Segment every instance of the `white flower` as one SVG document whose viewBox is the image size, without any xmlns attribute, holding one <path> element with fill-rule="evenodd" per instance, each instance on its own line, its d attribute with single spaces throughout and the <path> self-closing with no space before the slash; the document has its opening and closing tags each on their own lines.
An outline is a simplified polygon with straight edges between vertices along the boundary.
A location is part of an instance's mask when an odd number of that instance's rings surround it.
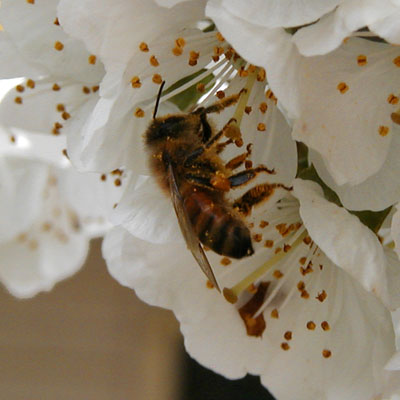
<svg viewBox="0 0 400 400">
<path fill-rule="evenodd" d="M 183 243 L 152 244 L 131 235 L 124 228 L 116 228 L 105 237 L 103 251 L 111 274 L 122 284 L 134 289 L 141 298 L 151 304 L 172 309 L 180 322 L 188 352 L 201 363 L 230 378 L 238 378 L 248 373 L 259 374 L 263 383 L 278 399 L 314 399 L 333 398 L 372 399 L 384 392 L 387 373 L 382 369 L 394 350 L 394 337 L 390 315 L 381 302 L 358 284 L 357 279 L 368 290 L 383 298 L 387 296 L 385 256 L 377 238 L 353 216 L 342 209 L 324 200 L 316 184 L 297 180 L 293 194 L 299 199 L 289 196 L 268 207 L 254 222 L 254 244 L 256 251 L 253 259 L 230 263 L 215 254 L 207 253 L 219 283 L 230 300 L 238 296 L 237 308 L 227 302 L 217 291 L 207 288 L 205 279 Z M 253 299 L 253 310 L 247 310 L 242 306 L 252 297 L 256 286 L 260 292 Z M 359 239 L 360 247 L 352 246 L 354 236 Z M 242 320 L 237 309 L 242 311 Z"/>
</svg>

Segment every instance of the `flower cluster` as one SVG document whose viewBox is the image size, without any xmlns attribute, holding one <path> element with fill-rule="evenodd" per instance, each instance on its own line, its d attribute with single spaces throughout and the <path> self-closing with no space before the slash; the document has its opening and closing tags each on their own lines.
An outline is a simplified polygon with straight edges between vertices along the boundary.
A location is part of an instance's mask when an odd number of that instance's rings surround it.
<svg viewBox="0 0 400 400">
<path fill-rule="evenodd" d="M 400 298 L 400 91 L 400 3 L 395 0 L 267 0 L 147 0 L 3 0 L 0 9 L 1 78 L 11 85 L 0 103 L 1 176 L 0 279 L 15 296 L 30 297 L 76 271 L 83 263 L 91 237 L 104 235 L 103 254 L 111 275 L 123 285 L 130 287 L 146 302 L 173 310 L 180 323 L 187 351 L 202 364 L 232 379 L 255 373 L 277 399 L 393 399 L 400 394 L 400 355 L 396 351 Z"/>
</svg>

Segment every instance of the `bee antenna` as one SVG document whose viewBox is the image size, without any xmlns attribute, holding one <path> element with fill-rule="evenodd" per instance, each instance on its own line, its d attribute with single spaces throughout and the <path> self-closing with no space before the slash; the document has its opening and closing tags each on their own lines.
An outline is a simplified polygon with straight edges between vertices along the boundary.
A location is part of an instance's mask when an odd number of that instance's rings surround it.
<svg viewBox="0 0 400 400">
<path fill-rule="evenodd" d="M 160 100 L 163 88 L 165 84 L 165 81 L 162 81 L 157 97 L 154 111 L 153 115 L 153 119 L 155 119 L 157 113 Z"/>
</svg>

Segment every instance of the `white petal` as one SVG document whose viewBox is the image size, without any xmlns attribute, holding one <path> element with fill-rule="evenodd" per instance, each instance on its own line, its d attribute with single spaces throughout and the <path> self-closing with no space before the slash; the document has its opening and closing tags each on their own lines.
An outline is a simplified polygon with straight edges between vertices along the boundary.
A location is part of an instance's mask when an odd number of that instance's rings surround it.
<svg viewBox="0 0 400 400">
<path fill-rule="evenodd" d="M 320 177 L 339 197 L 344 207 L 350 210 L 354 210 L 358 211 L 363 210 L 379 211 L 384 209 L 397 202 L 400 198 L 400 160 L 398 156 L 400 149 L 400 130 L 394 125 L 394 133 L 389 152 L 384 163 L 379 171 L 358 185 L 345 184 L 341 186 L 337 185 L 325 166 L 325 164 L 320 156 L 314 151 L 310 151 L 310 160 L 314 165 Z"/>
<path fill-rule="evenodd" d="M 397 83 L 400 78 L 400 70 L 393 62 L 399 51 L 394 47 L 361 39 L 350 39 L 347 43 L 328 55 L 303 58 L 300 74 L 300 83 L 299 90 L 301 109 L 301 116 L 294 123 L 293 136 L 321 154 L 331 175 L 339 186 L 346 183 L 353 185 L 358 184 L 379 171 L 385 161 L 390 148 L 393 127 L 390 116 L 395 107 L 387 101 L 390 95 L 397 93 Z M 366 56 L 366 64 L 358 63 L 359 55 Z"/>
<path fill-rule="evenodd" d="M 267 70 L 268 78 L 268 82 L 275 94 L 288 112 L 290 117 L 298 115 L 299 109 L 296 91 L 298 75 L 296 71 L 301 59 L 296 47 L 293 43 L 290 35 L 280 28 L 270 29 L 254 25 L 237 16 L 232 14 L 228 6 L 224 7 L 222 0 L 209 0 L 206 9 L 206 15 L 214 21 L 218 29 L 228 41 L 243 58 L 255 65 L 262 66 Z"/>
<path fill-rule="evenodd" d="M 397 310 L 400 306 L 400 261 L 398 255 L 394 251 L 385 248 L 385 254 L 387 266 L 388 286 L 389 295 L 390 299 L 390 310 Z"/>
<path fill-rule="evenodd" d="M 399 45 L 400 43 L 400 28 L 398 23 L 400 16 L 400 6 L 398 6 L 396 10 L 383 19 L 375 22 L 369 25 L 369 28 L 387 41 L 391 43 Z"/>
<path fill-rule="evenodd" d="M 4 242 L 28 229 L 40 212 L 43 202 L 43 193 L 48 175 L 48 171 L 46 166 L 37 162 L 12 157 L 14 158 L 0 158 L 0 198 L 1 205 L 0 209 L 1 215 L 0 222 L 0 241 Z"/>
<path fill-rule="evenodd" d="M 382 248 L 376 236 L 354 216 L 350 214 L 344 209 L 324 199 L 320 187 L 315 183 L 310 181 L 296 180 L 294 184 L 294 193 L 300 202 L 300 214 L 310 235 L 315 242 L 334 263 L 346 271 L 366 289 L 380 298 L 385 304 L 389 303 L 388 285 L 387 281 L 385 257 Z"/>
<path fill-rule="evenodd" d="M 138 183 L 133 179 L 125 189 L 124 194 L 119 203 L 111 219 L 115 225 L 121 225 L 137 238 L 154 243 L 164 243 L 182 241 L 182 237 L 175 213 L 168 193 L 163 194 L 154 179 L 149 177 L 145 177 Z"/>
<path fill-rule="evenodd" d="M 382 390 L 383 366 L 394 350 L 394 335 L 389 313 L 377 299 L 363 290 L 350 276 L 326 261 L 322 272 L 314 271 L 316 281 L 311 289 L 325 288 L 329 295 L 323 303 L 311 297 L 306 300 L 296 294 L 281 312 L 279 319 L 272 319 L 266 312 L 267 327 L 262 338 L 253 338 L 246 335 L 244 326 L 235 308 L 214 290 L 206 289 L 205 279 L 183 245 L 154 245 L 134 238 L 122 229 L 115 229 L 107 235 L 103 244 L 103 254 L 107 261 L 110 273 L 123 285 L 134 288 L 139 297 L 151 304 L 173 309 L 180 322 L 186 348 L 191 356 L 204 365 L 230 378 L 238 378 L 247 373 L 260 374 L 263 382 L 277 398 L 287 400 L 332 399 L 337 397 L 361 400 L 379 395 Z M 290 329 L 293 333 L 289 351 L 283 351 L 280 344 L 285 341 L 283 334 Z M 330 322 L 330 331 L 324 331 L 319 325 L 325 320 Z M 311 319 L 316 322 L 316 330 L 308 330 L 306 324 Z M 322 356 L 322 349 L 330 349 L 333 355 L 327 359 Z"/>
<path fill-rule="evenodd" d="M 66 77 L 94 84 L 100 80 L 104 72 L 101 63 L 89 64 L 88 59 L 89 54 L 82 43 L 66 35 L 62 28 L 54 23 L 56 15 L 57 0 L 43 0 L 33 3 L 21 0 L 2 0 L 0 13 L 2 26 L 22 55 L 45 69 L 47 73 L 55 77 Z M 59 42 L 64 46 L 60 52 L 55 49 L 55 42 Z"/>
<path fill-rule="evenodd" d="M 223 0 L 224 6 L 234 15 L 254 24 L 271 28 L 278 27 L 290 27 L 307 24 L 316 20 L 336 7 L 341 2 L 337 0 L 325 0 L 327 1 L 311 0 L 302 1 L 296 0 L 272 0 L 268 1 L 258 0 L 254 0 L 243 2 L 239 0 Z"/>
<path fill-rule="evenodd" d="M 394 207 L 396 211 L 394 215 L 393 216 L 391 230 L 391 235 L 395 244 L 395 250 L 399 257 L 400 257 L 400 216 L 399 205 L 397 205 Z"/>
</svg>

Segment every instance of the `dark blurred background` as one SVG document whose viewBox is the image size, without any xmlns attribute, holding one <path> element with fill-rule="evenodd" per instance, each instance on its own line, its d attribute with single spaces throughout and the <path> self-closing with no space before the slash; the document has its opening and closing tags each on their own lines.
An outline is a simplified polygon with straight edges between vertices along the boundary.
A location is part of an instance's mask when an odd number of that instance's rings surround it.
<svg viewBox="0 0 400 400">
<path fill-rule="evenodd" d="M 122 287 L 110 277 L 100 254 L 101 241 L 92 242 L 92 249 L 86 264 L 78 274 L 56 286 L 52 292 L 41 294 L 30 300 L 16 300 L 4 288 L 0 288 L 0 399 L 15 400 L 125 400 L 129 399 L 140 400 L 266 400 L 273 399 L 261 385 L 257 377 L 249 376 L 239 381 L 229 381 L 200 366 L 185 353 L 177 322 L 171 312 L 148 306 L 137 299 L 132 290 Z"/>
</svg>

